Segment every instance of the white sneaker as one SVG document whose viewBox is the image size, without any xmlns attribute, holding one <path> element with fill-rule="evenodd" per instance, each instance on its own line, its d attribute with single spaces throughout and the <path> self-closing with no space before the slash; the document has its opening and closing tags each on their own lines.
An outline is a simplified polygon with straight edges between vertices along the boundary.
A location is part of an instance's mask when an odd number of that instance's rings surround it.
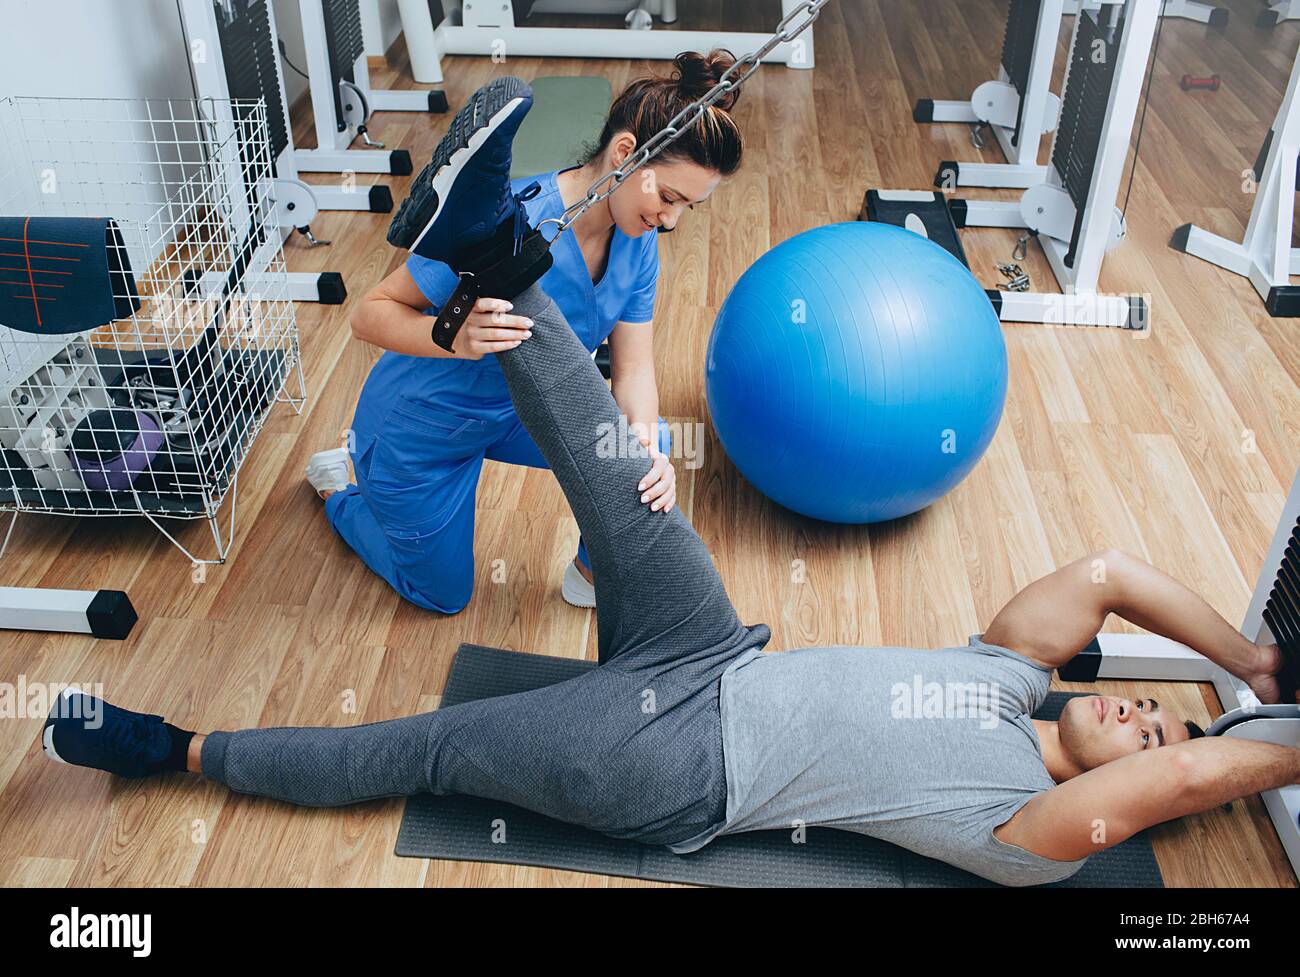
<svg viewBox="0 0 1300 977">
<path fill-rule="evenodd" d="M 348 450 L 343 447 L 316 452 L 311 458 L 305 472 L 308 481 L 317 493 L 343 491 L 351 484 Z"/>
<path fill-rule="evenodd" d="M 562 596 L 567 603 L 580 608 L 594 608 L 596 604 L 594 584 L 586 580 L 572 560 L 566 568 L 562 586 Z"/>
</svg>

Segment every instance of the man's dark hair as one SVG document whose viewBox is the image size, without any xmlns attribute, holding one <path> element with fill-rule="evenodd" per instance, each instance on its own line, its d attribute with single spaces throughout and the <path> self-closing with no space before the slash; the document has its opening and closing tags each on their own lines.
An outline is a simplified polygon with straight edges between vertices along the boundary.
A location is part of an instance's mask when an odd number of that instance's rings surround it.
<svg viewBox="0 0 1300 977">
<path fill-rule="evenodd" d="M 1190 739 L 1200 738 L 1206 736 L 1204 731 L 1199 725 L 1189 720 L 1184 722 L 1184 724 L 1189 734 Z"/>
</svg>

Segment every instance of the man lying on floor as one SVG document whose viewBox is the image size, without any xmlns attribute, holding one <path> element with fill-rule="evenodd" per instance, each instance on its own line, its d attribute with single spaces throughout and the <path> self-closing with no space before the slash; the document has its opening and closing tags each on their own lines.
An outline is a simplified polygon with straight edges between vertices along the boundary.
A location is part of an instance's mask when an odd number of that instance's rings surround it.
<svg viewBox="0 0 1300 977">
<path fill-rule="evenodd" d="M 637 486 L 650 465 L 633 435 L 619 453 L 597 450 L 618 420 L 618 408 L 591 358 L 534 277 L 513 288 L 496 285 L 518 249 L 520 202 L 509 193 L 509 141 L 528 97 L 498 80 L 477 95 L 479 112 L 454 121 L 430 168 L 436 198 L 420 246 L 513 302 L 481 298 L 479 308 L 507 310 L 532 320 L 532 336 L 498 355 L 519 415 L 562 485 L 588 545 L 596 589 L 601 665 L 577 678 L 528 692 L 454 705 L 431 713 L 348 728 L 271 728 L 198 735 L 72 691 L 61 698 L 43 733 L 49 757 L 134 778 L 185 769 L 243 792 L 310 806 L 336 806 L 392 795 L 462 793 L 511 804 L 617 837 L 690 853 L 725 833 L 824 825 L 878 837 L 1008 885 L 1037 884 L 1067 878 L 1091 855 L 1157 823 L 1300 780 L 1300 750 L 1228 738 L 1201 738 L 1154 700 L 1091 695 L 1070 700 L 1057 723 L 1031 719 L 1048 692 L 1050 673 L 1089 643 L 1111 613 L 1192 647 L 1250 684 L 1264 702 L 1279 701 L 1280 651 L 1248 642 L 1192 592 L 1137 560 L 1113 551 L 1080 560 L 1026 587 L 969 646 L 934 650 L 836 647 L 763 654 L 770 630 L 741 624 L 705 547 L 679 510 L 655 511 L 640 503 Z M 916 689 L 960 690 L 936 707 Z M 470 262 L 460 247 L 487 239 Z"/>
</svg>

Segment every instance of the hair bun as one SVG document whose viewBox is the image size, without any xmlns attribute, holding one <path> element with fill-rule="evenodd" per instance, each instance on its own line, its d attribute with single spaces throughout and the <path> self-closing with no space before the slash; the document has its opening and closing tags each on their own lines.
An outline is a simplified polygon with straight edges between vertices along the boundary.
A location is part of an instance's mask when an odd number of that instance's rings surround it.
<svg viewBox="0 0 1300 977">
<path fill-rule="evenodd" d="M 647 146 L 671 124 L 681 125 L 693 104 L 717 85 L 723 76 L 737 61 L 731 53 L 721 48 L 707 53 L 689 52 L 680 54 L 674 59 L 671 73 L 650 75 L 633 80 L 613 101 L 598 140 L 585 149 L 584 165 L 590 164 L 604 154 L 615 138 L 624 133 L 632 134 L 637 147 Z M 734 87 L 719 97 L 708 110 L 694 115 L 686 129 L 678 131 L 670 146 L 661 144 L 661 162 L 685 160 L 725 176 L 734 173 L 740 166 L 744 150 L 743 138 L 736 121 L 729 113 L 739 94 Z"/>
<path fill-rule="evenodd" d="M 703 96 L 719 82 L 725 72 L 735 64 L 737 59 L 729 50 L 717 48 L 705 54 L 695 51 L 682 52 L 674 59 L 671 79 L 684 99 L 693 101 Z M 714 106 L 726 112 L 733 107 L 739 96 L 739 87 L 722 97 Z"/>
</svg>

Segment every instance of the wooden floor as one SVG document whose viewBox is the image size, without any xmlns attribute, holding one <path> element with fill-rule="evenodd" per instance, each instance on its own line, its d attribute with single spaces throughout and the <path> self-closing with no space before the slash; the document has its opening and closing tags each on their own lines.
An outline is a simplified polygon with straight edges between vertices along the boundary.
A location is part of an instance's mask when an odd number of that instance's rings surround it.
<svg viewBox="0 0 1300 977">
<path fill-rule="evenodd" d="M 1103 290 L 1148 292 L 1154 320 L 1150 335 L 1008 325 L 1011 387 L 1003 424 L 985 459 L 952 495 L 912 518 L 868 529 L 818 525 L 770 505 L 738 477 L 710 433 L 698 471 L 681 470 L 684 508 L 715 555 L 743 621 L 771 624 L 772 650 L 826 643 L 937 645 L 965 642 L 1024 584 L 1091 549 L 1111 544 L 1141 555 L 1195 587 L 1230 621 L 1240 621 L 1300 458 L 1300 338 L 1296 320 L 1271 320 L 1246 282 L 1166 247 L 1172 228 L 1187 221 L 1239 238 L 1252 201 L 1241 184 L 1283 94 L 1300 27 L 1255 31 L 1256 0 L 1223 0 L 1234 12 L 1226 33 L 1181 20 L 1165 24 L 1124 245 L 1106 261 Z M 403 259 L 385 243 L 385 216 L 329 214 L 312 225 L 333 247 L 309 251 L 297 236 L 286 247 L 290 269 L 342 271 L 351 296 L 344 307 L 296 306 L 310 400 L 301 416 L 277 407 L 241 475 L 234 557 L 201 575 L 144 521 L 22 517 L 0 571 L 0 584 L 127 589 L 142 617 L 129 642 L 6 633 L 0 647 L 0 681 L 101 683 L 112 702 L 157 712 L 190 729 L 369 722 L 434 708 L 460 641 L 580 658 L 594 656 L 593 615 L 562 603 L 558 586 L 577 531 L 550 473 L 487 465 L 478 500 L 477 592 L 465 612 L 447 619 L 402 603 L 335 538 L 300 474 L 311 452 L 337 443 L 376 351 L 350 338 L 347 315 L 363 293 Z M 817 24 L 815 72 L 765 67 L 749 84 L 735 112 L 747 138 L 747 165 L 663 240 L 655 339 L 663 415 L 707 424 L 702 361 L 711 322 L 731 283 L 770 246 L 809 227 L 854 218 L 866 187 L 926 187 L 941 158 L 979 159 L 963 126 L 921 128 L 909 116 L 916 97 L 961 97 L 995 72 L 1006 7 L 1000 0 L 834 0 Z M 336 811 L 298 810 L 180 777 L 134 784 L 47 763 L 39 753 L 39 717 L 0 722 L 0 882 L 9 885 L 639 885 L 563 871 L 397 858 L 392 853 L 403 803 L 397 800 Z M 1169 886 L 1297 885 L 1258 798 L 1156 830 L 1156 853 Z M 617 90 L 648 63 L 450 58 L 444 63 L 453 106 L 495 72 L 606 74 Z M 708 1 L 684 6 L 683 24 L 758 30 L 775 24 L 779 4 Z M 448 119 L 388 113 L 373 120 L 374 136 L 426 160 Z M 967 232 L 971 266 L 988 286 L 1014 243 L 1011 231 Z M 1141 685 L 1202 723 L 1219 709 L 1209 687 Z M 1220 92 L 1184 94 L 1176 82 L 1185 72 L 1222 75 Z M 379 85 L 413 87 L 400 41 Z M 211 552 L 205 526 L 183 529 L 186 545 Z M 1037 287 L 1052 287 L 1040 254 L 1026 262 Z M 311 145 L 308 105 L 294 119 L 301 145 Z M 1135 695 L 1137 686 L 1103 682 L 1103 692 Z M 792 583 L 794 560 L 806 561 L 806 582 Z M 405 178 L 390 180 L 397 200 L 406 194 Z"/>
</svg>

